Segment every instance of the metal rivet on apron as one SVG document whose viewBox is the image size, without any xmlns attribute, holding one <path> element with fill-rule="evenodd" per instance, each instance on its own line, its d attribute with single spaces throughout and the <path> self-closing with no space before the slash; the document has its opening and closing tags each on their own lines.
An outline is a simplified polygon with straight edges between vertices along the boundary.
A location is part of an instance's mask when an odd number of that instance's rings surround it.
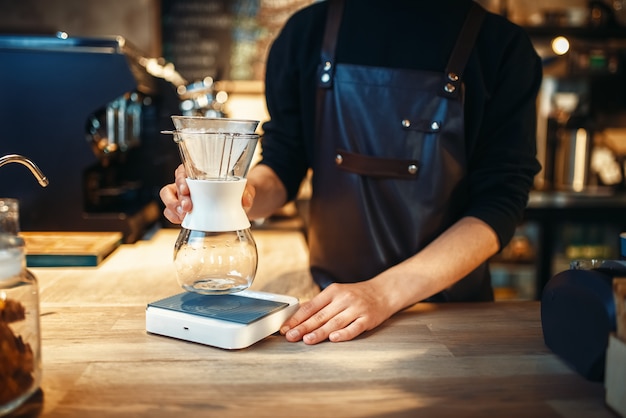
<svg viewBox="0 0 626 418">
<path fill-rule="evenodd" d="M 408 173 L 410 174 L 414 174 L 416 173 L 418 169 L 416 165 L 414 164 L 410 164 L 408 167 Z"/>
<path fill-rule="evenodd" d="M 337 154 L 335 158 L 335 161 L 337 165 L 338 165 L 342 164 L 343 160 L 343 156 L 341 154 Z"/>
<path fill-rule="evenodd" d="M 405 120 L 401 120 L 403 121 L 401 122 L 403 127 L 408 128 L 411 126 L 411 121 L 407 119 L 403 119 Z"/>
<path fill-rule="evenodd" d="M 449 83 L 445 85 L 444 90 L 449 93 L 455 92 L 456 88 L 453 84 Z"/>
<path fill-rule="evenodd" d="M 450 72 L 452 73 L 448 73 L 448 79 L 451 81 L 455 82 L 459 80 L 459 76 L 457 74 Z"/>
<path fill-rule="evenodd" d="M 326 61 L 323 68 L 325 72 L 330 70 L 332 66 L 331 62 L 327 61 Z"/>
<path fill-rule="evenodd" d="M 326 73 L 322 74 L 321 79 L 321 80 L 323 83 L 327 83 L 330 79 L 330 78 L 329 74 Z"/>
<path fill-rule="evenodd" d="M 439 122 L 435 121 L 431 123 L 431 128 L 433 131 L 437 131 L 440 129 L 440 125 Z"/>
</svg>

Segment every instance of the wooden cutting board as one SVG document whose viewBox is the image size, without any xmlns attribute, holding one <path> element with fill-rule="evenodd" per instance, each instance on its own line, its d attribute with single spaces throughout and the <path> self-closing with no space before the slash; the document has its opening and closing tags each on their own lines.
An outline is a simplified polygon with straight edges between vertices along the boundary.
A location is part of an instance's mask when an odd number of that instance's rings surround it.
<svg viewBox="0 0 626 418">
<path fill-rule="evenodd" d="M 123 236 L 121 232 L 21 232 L 20 235 L 24 238 L 26 246 L 26 261 L 28 267 L 57 267 L 80 266 L 97 266 L 122 243 Z"/>
</svg>

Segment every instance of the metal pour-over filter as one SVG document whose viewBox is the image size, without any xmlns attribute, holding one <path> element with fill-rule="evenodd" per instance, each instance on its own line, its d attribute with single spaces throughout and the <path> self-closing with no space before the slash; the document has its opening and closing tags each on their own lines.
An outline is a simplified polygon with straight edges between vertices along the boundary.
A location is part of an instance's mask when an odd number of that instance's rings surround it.
<svg viewBox="0 0 626 418">
<path fill-rule="evenodd" d="M 171 116 L 177 131 L 173 132 L 175 142 L 179 145 L 182 162 L 190 179 L 201 180 L 232 180 L 244 178 L 247 174 L 258 140 L 258 135 L 254 133 L 259 122 L 251 120 L 228 119 L 178 116 Z"/>
<path fill-rule="evenodd" d="M 188 178 L 198 180 L 234 180 L 244 178 L 250 166 L 258 140 L 258 134 L 216 133 L 181 132 L 175 131 L 174 140 L 179 144 L 179 150 Z"/>
<path fill-rule="evenodd" d="M 250 134 L 254 133 L 260 121 L 253 120 L 222 118 L 209 118 L 198 116 L 181 116 L 175 115 L 171 117 L 176 130 L 179 131 L 198 132 L 217 133 L 229 133 Z"/>
</svg>

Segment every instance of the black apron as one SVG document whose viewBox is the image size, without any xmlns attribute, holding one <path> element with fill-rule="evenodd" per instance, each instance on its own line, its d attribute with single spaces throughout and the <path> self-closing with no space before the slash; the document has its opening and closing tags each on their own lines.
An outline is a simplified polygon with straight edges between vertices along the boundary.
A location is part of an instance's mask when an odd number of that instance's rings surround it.
<svg viewBox="0 0 626 418">
<path fill-rule="evenodd" d="M 310 225 L 308 233 L 311 270 L 314 280 L 323 288 L 333 282 L 349 283 L 367 280 L 414 255 L 459 219 L 468 203 L 466 152 L 465 148 L 462 74 L 484 17 L 484 8 L 473 4 L 444 73 L 342 64 L 335 64 L 335 46 L 343 11 L 343 0 L 329 0 L 329 7 L 319 69 L 316 122 L 317 129 L 314 149 Z M 429 299 L 433 301 L 462 301 L 493 300 L 488 267 L 484 264 L 458 283 Z"/>
</svg>

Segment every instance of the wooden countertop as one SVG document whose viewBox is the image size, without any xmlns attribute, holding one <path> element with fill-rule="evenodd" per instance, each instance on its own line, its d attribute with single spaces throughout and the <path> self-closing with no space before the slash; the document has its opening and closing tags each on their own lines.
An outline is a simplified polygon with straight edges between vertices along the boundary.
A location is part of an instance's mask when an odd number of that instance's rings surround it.
<svg viewBox="0 0 626 418">
<path fill-rule="evenodd" d="M 544 346 L 538 302 L 504 302 L 481 304 L 420 304 L 398 314 L 382 326 L 351 342 L 310 345 L 289 342 L 275 334 L 243 350 L 229 351 L 145 333 L 145 304 L 181 291 L 174 277 L 171 255 L 177 231 L 165 229 L 146 241 L 122 245 L 97 268 L 31 268 L 40 281 L 43 370 L 42 392 L 22 409 L 24 416 L 36 414 L 45 417 L 215 417 L 484 417 L 616 417 L 605 405 L 603 384 L 589 382 L 569 369 Z M 307 258 L 305 241 L 297 231 L 253 231 L 259 250 L 259 269 L 253 288 L 307 299 L 316 293 L 306 268 Z"/>
</svg>

